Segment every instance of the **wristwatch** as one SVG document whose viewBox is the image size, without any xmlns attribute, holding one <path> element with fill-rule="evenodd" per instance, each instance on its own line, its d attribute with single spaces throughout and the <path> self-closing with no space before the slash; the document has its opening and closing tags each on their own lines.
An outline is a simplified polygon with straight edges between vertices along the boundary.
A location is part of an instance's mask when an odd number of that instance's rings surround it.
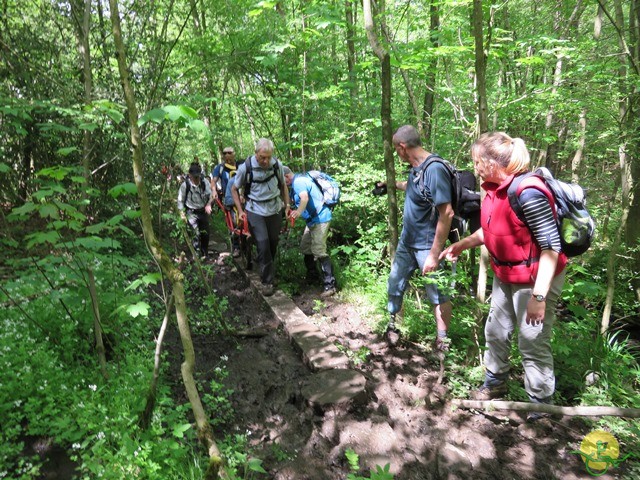
<svg viewBox="0 0 640 480">
<path fill-rule="evenodd" d="M 544 302 L 546 301 L 546 297 L 545 296 L 540 294 L 536 295 L 537 294 L 532 294 L 532 297 L 538 302 Z"/>
</svg>

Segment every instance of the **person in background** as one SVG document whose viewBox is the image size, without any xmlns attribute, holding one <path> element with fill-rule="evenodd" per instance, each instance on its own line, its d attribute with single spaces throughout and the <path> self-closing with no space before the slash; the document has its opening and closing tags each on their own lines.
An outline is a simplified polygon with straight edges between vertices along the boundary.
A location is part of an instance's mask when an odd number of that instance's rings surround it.
<svg viewBox="0 0 640 480">
<path fill-rule="evenodd" d="M 304 257 L 304 261 L 307 273 L 307 282 L 319 281 L 316 261 L 321 265 L 323 288 L 322 296 L 330 296 L 336 293 L 336 283 L 330 258 L 327 252 L 327 238 L 332 217 L 331 209 L 324 205 L 322 192 L 308 174 L 294 174 L 286 165 L 283 169 L 286 183 L 290 190 L 291 203 L 297 209 L 291 210 L 290 217 L 295 218 L 302 218 L 307 222 L 300 244 L 300 249 Z"/>
<path fill-rule="evenodd" d="M 261 293 L 266 296 L 274 294 L 275 269 L 275 261 L 282 220 L 283 205 L 285 209 L 285 215 L 289 216 L 290 208 L 290 200 L 287 186 L 284 180 L 282 165 L 280 161 L 273 157 L 274 145 L 272 141 L 263 137 L 256 142 L 255 154 L 239 166 L 231 188 L 231 192 L 241 221 L 247 217 L 250 231 L 256 245 L 257 257 L 262 285 Z M 244 188 L 245 205 L 241 202 L 239 191 Z"/>
<path fill-rule="evenodd" d="M 567 258 L 561 251 L 561 244 L 555 220 L 553 196 L 542 180 L 536 179 L 526 185 L 519 197 L 527 223 L 520 221 L 511 207 L 507 192 L 514 177 L 529 171 L 530 157 L 524 141 L 501 132 L 482 134 L 470 149 L 476 173 L 483 179 L 482 188 L 487 192 L 481 207 L 481 228 L 472 235 L 450 246 L 440 256 L 454 261 L 465 249 L 476 247 L 484 244 L 489 252 L 491 265 L 494 275 L 490 309 L 485 327 L 486 350 L 483 357 L 486 370 L 484 384 L 472 395 L 475 400 L 488 400 L 503 396 L 507 391 L 506 381 L 510 370 L 509 358 L 513 333 L 517 329 L 518 344 L 524 369 L 524 385 L 531 402 L 551 403 L 555 388 L 554 365 L 551 346 L 552 329 L 555 321 L 555 306 L 563 288 Z M 530 414 L 527 420 L 537 420 L 541 414 Z"/>
<path fill-rule="evenodd" d="M 423 148 L 418 131 L 412 125 L 403 125 L 395 132 L 392 141 L 398 156 L 411 167 L 407 181 L 396 182 L 396 188 L 406 191 L 403 219 L 403 228 L 388 280 L 388 310 L 391 317 L 385 333 L 386 340 L 392 345 L 398 342 L 400 332 L 396 325 L 396 315 L 401 309 L 405 290 L 411 277 L 417 268 L 424 275 L 428 275 L 437 270 L 440 264 L 439 256 L 443 249 L 449 233 L 451 222 L 453 218 L 451 178 L 445 166 L 438 162 L 433 162 L 425 168 L 426 162 L 431 153 Z M 433 283 L 427 283 L 426 288 L 427 299 L 433 306 L 437 331 L 434 349 L 443 352 L 448 350 L 448 330 L 452 314 L 451 299 Z"/>
<path fill-rule="evenodd" d="M 206 260 L 208 256 L 209 232 L 209 216 L 212 210 L 212 203 L 213 199 L 211 190 L 210 183 L 203 178 L 202 173 L 202 169 L 198 163 L 192 163 L 188 172 L 188 176 L 182 183 L 178 192 L 177 205 L 182 219 L 187 221 L 193 232 L 193 246 L 196 253 L 201 255 L 201 259 Z"/>
<path fill-rule="evenodd" d="M 234 222 L 236 221 L 234 209 L 234 201 L 231 192 L 232 179 L 236 175 L 239 164 L 236 160 L 235 150 L 231 147 L 224 147 L 222 153 L 224 161 L 216 166 L 211 174 L 211 188 L 213 195 L 214 201 L 219 198 L 224 207 L 231 212 L 232 218 Z M 240 256 L 240 248 L 239 239 L 237 235 L 231 232 L 232 255 L 236 258 Z"/>
</svg>

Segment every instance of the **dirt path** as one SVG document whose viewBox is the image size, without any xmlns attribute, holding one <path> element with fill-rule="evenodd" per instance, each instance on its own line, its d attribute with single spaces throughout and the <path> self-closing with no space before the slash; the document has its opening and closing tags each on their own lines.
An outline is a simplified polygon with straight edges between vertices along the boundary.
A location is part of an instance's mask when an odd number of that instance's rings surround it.
<svg viewBox="0 0 640 480">
<path fill-rule="evenodd" d="M 582 420 L 569 417 L 558 420 L 545 419 L 532 425 L 525 423 L 523 414 L 482 413 L 451 409 L 449 402 L 446 373 L 442 379 L 439 359 L 413 345 L 401 345 L 391 349 L 376 335 L 356 307 L 342 302 L 338 296 L 318 304 L 316 289 L 292 298 L 331 341 L 339 343 L 352 360 L 352 366 L 367 377 L 367 395 L 364 403 L 316 412 L 303 399 L 301 388 L 311 374 L 289 343 L 280 326 L 262 299 L 251 288 L 247 280 L 224 253 L 214 262 L 215 276 L 214 284 L 218 294 L 228 299 L 228 319 L 240 330 L 257 332 L 255 336 L 223 337 L 199 328 L 194 334 L 198 362 L 197 377 L 207 385 L 216 375 L 216 368 L 224 364 L 230 374 L 221 383 L 233 392 L 230 397 L 233 416 L 228 418 L 218 412 L 210 412 L 219 438 L 232 433 L 247 434 L 249 446 L 270 474 L 267 478 L 279 480 L 318 480 L 345 479 L 349 472 L 345 451 L 352 448 L 359 454 L 363 474 L 376 466 L 389 463 L 396 479 L 579 479 L 590 478 L 579 456 L 573 453 L 589 430 Z M 606 473 L 604 479 L 621 478 Z M 624 465 L 614 470 L 619 474 L 624 471 Z"/>
</svg>

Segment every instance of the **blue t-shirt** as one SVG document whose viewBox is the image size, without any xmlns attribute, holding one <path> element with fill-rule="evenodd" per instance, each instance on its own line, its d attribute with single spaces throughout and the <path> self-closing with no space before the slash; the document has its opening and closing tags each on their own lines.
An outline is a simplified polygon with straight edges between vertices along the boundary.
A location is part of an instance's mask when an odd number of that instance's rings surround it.
<svg viewBox="0 0 640 480">
<path fill-rule="evenodd" d="M 332 218 L 332 213 L 330 209 L 323 204 L 323 194 L 313 180 L 306 174 L 295 174 L 291 187 L 290 192 L 292 203 L 297 208 L 300 204 L 300 193 L 304 192 L 308 192 L 309 200 L 305 210 L 302 214 L 302 218 L 306 221 L 308 225 L 330 222 Z"/>
<path fill-rule="evenodd" d="M 452 184 L 450 175 L 446 167 L 439 162 L 433 162 L 424 170 L 424 163 L 411 169 L 407 182 L 403 219 L 403 227 L 401 239 L 407 247 L 418 249 L 430 249 L 434 241 L 437 222 L 439 217 L 437 206 L 452 202 Z M 420 175 L 424 175 L 424 181 L 420 182 Z M 424 190 L 420 191 L 422 183 Z"/>
</svg>

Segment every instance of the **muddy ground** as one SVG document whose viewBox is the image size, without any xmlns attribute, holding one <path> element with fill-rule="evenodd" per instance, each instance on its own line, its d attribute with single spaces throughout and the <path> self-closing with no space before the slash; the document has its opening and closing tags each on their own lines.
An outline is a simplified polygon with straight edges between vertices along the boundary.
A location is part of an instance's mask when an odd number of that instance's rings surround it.
<svg viewBox="0 0 640 480">
<path fill-rule="evenodd" d="M 222 383 L 233 392 L 230 396 L 233 415 L 228 417 L 209 412 L 214 421 L 218 439 L 226 434 L 247 433 L 251 454 L 261 459 L 268 474 L 255 477 L 279 480 L 320 480 L 345 479 L 349 471 L 345 450 L 353 448 L 360 456 L 361 474 L 369 476 L 369 469 L 389 463 L 391 472 L 400 480 L 457 479 L 577 479 L 590 478 L 580 457 L 571 452 L 578 449 L 583 438 L 590 430 L 588 423 L 576 417 L 545 419 L 533 424 L 525 423 L 525 413 L 485 413 L 451 408 L 447 373 L 437 357 L 419 345 L 403 344 L 391 348 L 373 331 L 364 308 L 344 302 L 339 295 L 319 303 L 319 289 L 306 286 L 293 300 L 330 340 L 340 345 L 352 360 L 352 367 L 367 377 L 366 399 L 352 406 L 318 411 L 307 405 L 300 390 L 311 374 L 289 342 L 282 328 L 261 297 L 251 289 L 249 282 L 225 252 L 215 255 L 210 263 L 215 272 L 214 285 L 217 293 L 228 300 L 227 317 L 236 329 L 256 334 L 230 337 L 215 335 L 206 329 L 195 327 L 193 336 L 197 357 L 197 376 L 206 386 L 215 375 L 216 368 L 224 364 L 229 373 Z M 624 464 L 599 478 L 624 478 Z M 171 361 L 177 377 L 181 353 L 179 348 L 171 348 L 174 357 Z"/>
</svg>

